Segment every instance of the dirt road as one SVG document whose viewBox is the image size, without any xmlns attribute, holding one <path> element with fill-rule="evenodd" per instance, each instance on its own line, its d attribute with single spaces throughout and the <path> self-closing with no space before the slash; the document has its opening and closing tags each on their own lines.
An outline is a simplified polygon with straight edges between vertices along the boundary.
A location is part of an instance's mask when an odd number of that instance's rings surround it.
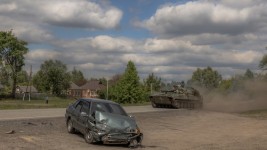
<svg viewBox="0 0 267 150">
<path fill-rule="evenodd" d="M 251 150 L 267 150 L 267 120 L 262 120 L 244 117 L 236 114 L 222 113 L 207 111 L 189 110 L 180 109 L 180 110 L 155 112 L 139 113 L 134 114 L 139 125 L 144 134 L 143 147 L 137 149 L 170 150 Z M 57 118 L 23 120 L 11 121 L 0 121 L 0 150 L 19 149 L 35 150 L 37 149 L 66 150 L 77 149 L 81 150 L 85 149 L 106 150 L 129 149 L 124 146 L 113 145 L 109 146 L 100 144 L 91 145 L 85 143 L 81 134 L 68 134 L 66 130 L 64 118 L 61 117 Z M 15 134 L 6 134 L 4 133 L 11 130 L 15 130 Z"/>
</svg>

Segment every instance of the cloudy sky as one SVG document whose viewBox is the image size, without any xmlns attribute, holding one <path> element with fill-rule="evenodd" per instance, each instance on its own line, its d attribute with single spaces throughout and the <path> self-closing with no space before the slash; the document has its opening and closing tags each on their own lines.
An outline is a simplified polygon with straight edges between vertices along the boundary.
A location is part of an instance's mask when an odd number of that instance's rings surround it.
<svg viewBox="0 0 267 150">
<path fill-rule="evenodd" d="M 31 64 L 34 72 L 38 71 L 40 64 L 49 59 L 61 60 L 71 70 L 75 67 L 83 72 L 86 78 L 110 77 L 123 72 L 128 61 L 132 60 L 135 64 L 142 79 L 152 72 L 166 80 L 187 80 L 197 68 L 210 66 L 218 71 L 225 78 L 242 73 L 248 68 L 254 71 L 258 71 L 258 64 L 263 54 L 267 52 L 265 48 L 267 44 L 267 0 L 196 0 L 192 1 L 178 0 L 66 0 L 0 0 L 0 30 L 7 31 L 12 29 L 15 35 L 28 42 L 29 52 L 26 56 L 26 64 L 25 69 L 29 70 Z"/>
</svg>

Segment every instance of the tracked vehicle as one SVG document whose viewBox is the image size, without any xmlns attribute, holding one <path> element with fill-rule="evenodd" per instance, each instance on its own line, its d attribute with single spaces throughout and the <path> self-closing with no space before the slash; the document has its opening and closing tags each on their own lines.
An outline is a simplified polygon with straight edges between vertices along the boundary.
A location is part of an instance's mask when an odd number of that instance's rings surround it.
<svg viewBox="0 0 267 150">
<path fill-rule="evenodd" d="M 191 109 L 195 109 L 202 108 L 203 104 L 203 99 L 199 92 L 195 89 L 191 87 L 186 87 L 179 85 L 174 85 L 172 89 L 166 89 L 159 91 L 161 92 L 156 92 L 152 93 L 149 97 L 152 105 L 152 107 L 156 108 L 171 107 L 178 109 L 181 108 Z"/>
</svg>

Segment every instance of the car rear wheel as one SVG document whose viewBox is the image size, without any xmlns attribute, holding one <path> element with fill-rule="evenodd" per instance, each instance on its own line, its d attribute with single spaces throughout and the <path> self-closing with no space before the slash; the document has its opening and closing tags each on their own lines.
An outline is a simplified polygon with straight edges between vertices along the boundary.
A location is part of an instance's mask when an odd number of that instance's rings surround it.
<svg viewBox="0 0 267 150">
<path fill-rule="evenodd" d="M 94 141 L 94 139 L 91 132 L 89 131 L 87 131 L 84 135 L 85 141 L 90 144 L 92 144 Z"/>
<path fill-rule="evenodd" d="M 68 133 L 74 133 L 75 131 L 74 127 L 73 129 L 73 124 L 71 119 L 68 119 L 67 123 L 67 127 Z"/>
</svg>

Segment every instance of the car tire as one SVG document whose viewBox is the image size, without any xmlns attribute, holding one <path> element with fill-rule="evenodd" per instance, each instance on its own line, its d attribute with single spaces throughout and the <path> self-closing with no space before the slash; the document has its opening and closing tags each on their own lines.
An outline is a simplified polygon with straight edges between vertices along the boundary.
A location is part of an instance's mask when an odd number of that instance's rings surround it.
<svg viewBox="0 0 267 150">
<path fill-rule="evenodd" d="M 69 133 L 73 134 L 75 131 L 74 126 L 73 128 L 73 123 L 71 119 L 68 119 L 67 124 L 67 129 L 68 133 Z"/>
<path fill-rule="evenodd" d="M 89 130 L 85 132 L 87 133 L 84 134 L 84 138 L 86 142 L 90 144 L 94 143 L 94 139 L 92 134 Z"/>
</svg>

